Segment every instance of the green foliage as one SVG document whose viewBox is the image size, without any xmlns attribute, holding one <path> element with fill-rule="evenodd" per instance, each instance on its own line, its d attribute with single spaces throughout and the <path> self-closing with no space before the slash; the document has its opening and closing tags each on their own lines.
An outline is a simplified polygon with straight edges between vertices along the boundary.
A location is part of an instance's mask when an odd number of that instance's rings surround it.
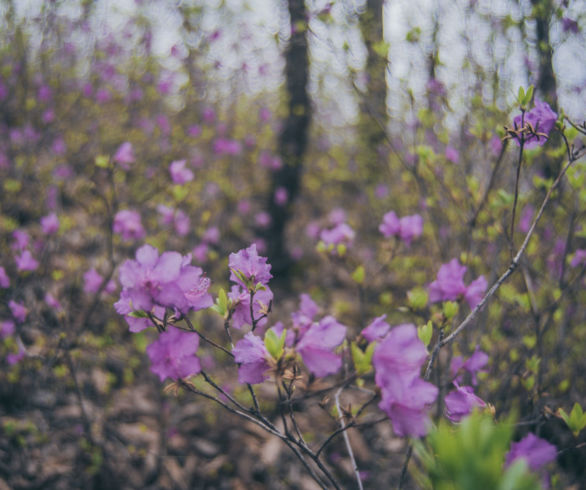
<svg viewBox="0 0 586 490">
<path fill-rule="evenodd" d="M 355 342 L 351 342 L 351 352 L 354 365 L 357 374 L 360 375 L 368 373 L 372 368 L 372 359 L 376 345 L 376 342 L 369 343 L 365 351 L 361 350 Z"/>
<path fill-rule="evenodd" d="M 266 347 L 268 351 L 275 360 L 279 360 L 282 356 L 284 352 L 284 346 L 287 332 L 285 328 L 279 337 L 271 328 L 265 334 L 264 342 Z"/>
<path fill-rule="evenodd" d="M 558 409 L 558 414 L 566 423 L 576 438 L 582 430 L 586 427 L 586 413 L 584 413 L 582 407 L 576 402 L 573 407 L 569 415 L 561 408 Z"/>
<path fill-rule="evenodd" d="M 475 412 L 463 420 L 459 425 L 455 426 L 445 421 L 441 421 L 438 427 L 432 430 L 423 442 L 414 441 L 416 454 L 427 474 L 418 475 L 421 482 L 425 487 L 440 490 L 475 490 L 481 487 L 497 490 L 533 490 L 541 488 L 538 479 L 528 472 L 527 464 L 521 460 L 504 469 L 505 456 L 509 449 L 512 436 L 512 418 L 497 425 L 489 414 Z"/>
</svg>

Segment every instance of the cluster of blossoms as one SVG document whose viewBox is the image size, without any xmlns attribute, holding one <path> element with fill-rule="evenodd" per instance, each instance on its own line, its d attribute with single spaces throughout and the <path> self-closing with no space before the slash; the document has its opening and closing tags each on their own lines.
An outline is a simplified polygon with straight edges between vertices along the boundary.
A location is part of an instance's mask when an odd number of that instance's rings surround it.
<svg viewBox="0 0 586 490">
<path fill-rule="evenodd" d="M 167 378 L 178 379 L 197 374 L 201 371 L 200 362 L 195 353 L 199 345 L 199 337 L 193 333 L 183 331 L 170 324 L 166 324 L 167 313 L 170 309 L 176 317 L 211 306 L 213 302 L 208 290 L 210 282 L 201 269 L 191 265 L 191 255 L 183 256 L 177 252 L 164 252 L 160 256 L 157 249 L 149 245 L 144 245 L 137 250 L 135 260 L 126 260 L 120 267 L 119 278 L 123 288 L 119 300 L 115 305 L 116 311 L 124 316 L 132 332 L 138 332 L 158 322 L 163 330 L 155 341 L 147 347 L 147 353 L 151 362 L 151 371 L 158 375 L 161 381 Z"/>
<path fill-rule="evenodd" d="M 474 388 L 470 386 L 461 385 L 466 374 L 470 376 L 472 385 L 477 385 L 477 373 L 481 372 L 488 362 L 488 355 L 477 348 L 474 353 L 466 361 L 460 356 L 453 357 L 450 367 L 450 372 L 453 378 L 454 390 L 447 394 L 444 400 L 446 417 L 453 422 L 459 422 L 476 408 L 482 408 L 487 405 L 483 400 L 474 394 Z"/>
<path fill-rule="evenodd" d="M 190 265 L 191 261 L 191 254 L 183 256 L 177 252 L 165 252 L 159 256 L 157 249 L 149 245 L 144 245 L 136 251 L 136 260 L 126 260 L 120 267 L 119 276 L 120 282 L 123 288 L 119 300 L 115 305 L 116 311 L 125 316 L 131 331 L 136 332 L 141 331 L 151 325 L 148 315 L 153 315 L 158 318 L 162 318 L 167 308 L 171 309 L 177 315 L 184 315 L 191 311 L 197 311 L 211 306 L 213 302 L 208 290 L 211 281 L 204 276 L 201 268 Z"/>
<path fill-rule="evenodd" d="M 119 234 L 125 242 L 126 241 L 139 240 L 144 238 L 146 234 L 141 221 L 141 217 L 138 211 L 132 210 L 121 210 L 114 216 L 113 229 L 114 233 Z"/>
<path fill-rule="evenodd" d="M 390 211 L 383 216 L 383 221 L 379 227 L 379 231 L 387 238 L 394 236 L 400 238 L 408 246 L 411 244 L 412 240 L 420 236 L 423 231 L 423 220 L 421 216 L 417 214 L 403 217 L 399 219 L 394 211 Z"/>
<path fill-rule="evenodd" d="M 378 339 L 380 335 L 384 336 L 374 351 L 373 364 L 375 371 L 375 381 L 381 392 L 381 399 L 379 406 L 391 419 L 395 433 L 400 436 L 422 436 L 427 433 L 429 426 L 428 408 L 436 399 L 439 390 L 434 385 L 423 380 L 420 376 L 421 369 L 428 355 L 426 348 L 418 337 L 416 327 L 411 324 L 403 324 L 390 329 L 383 318 L 379 317 L 361 333 L 364 337 Z"/>
<path fill-rule="evenodd" d="M 529 126 L 530 131 L 525 131 L 521 137 L 515 137 L 516 144 L 520 144 L 520 138 L 523 138 L 525 148 L 530 149 L 538 146 L 542 146 L 547 140 L 557 120 L 557 115 L 546 102 L 536 100 L 534 108 L 521 115 L 517 115 L 514 119 L 514 127 L 519 130 Z"/>
<path fill-rule="evenodd" d="M 443 301 L 457 301 L 463 297 L 468 303 L 470 308 L 474 308 L 480 301 L 488 285 L 486 280 L 482 274 L 467 286 L 464 282 L 464 276 L 467 270 L 466 266 L 461 265 L 457 259 L 452 259 L 450 262 L 441 266 L 438 272 L 436 280 L 429 284 L 429 298 L 432 303 Z"/>
<path fill-rule="evenodd" d="M 339 370 L 342 363 L 341 356 L 335 352 L 336 348 L 341 345 L 346 337 L 347 328 L 330 315 L 318 320 L 314 319 L 319 311 L 318 307 L 307 294 L 302 294 L 300 309 L 292 314 L 292 326 L 287 330 L 280 321 L 265 333 L 264 340 L 250 332 L 236 344 L 233 351 L 236 362 L 240 363 L 239 372 L 239 382 L 254 384 L 259 383 L 267 379 L 269 372 L 283 356 L 293 360 L 298 355 L 311 373 L 318 378 L 333 374 Z M 270 345 L 276 345 L 276 347 L 269 349 Z"/>
</svg>

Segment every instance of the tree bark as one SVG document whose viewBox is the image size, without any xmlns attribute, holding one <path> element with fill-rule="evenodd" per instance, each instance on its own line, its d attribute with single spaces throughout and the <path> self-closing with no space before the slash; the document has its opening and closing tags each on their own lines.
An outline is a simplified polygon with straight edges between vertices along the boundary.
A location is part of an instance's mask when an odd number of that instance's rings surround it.
<svg viewBox="0 0 586 490">
<path fill-rule="evenodd" d="M 309 126 L 311 121 L 312 109 L 307 87 L 309 76 L 309 64 L 307 30 L 307 12 L 304 0 L 288 0 L 288 9 L 290 17 L 291 35 L 285 54 L 285 73 L 288 102 L 288 113 L 279 136 L 278 147 L 283 167 L 273 172 L 267 206 L 271 219 L 266 235 L 269 259 L 274 272 L 284 277 L 292 264 L 286 245 L 286 226 L 291 217 L 293 204 L 300 190 L 303 163 L 308 141 Z M 288 198 L 287 203 L 280 205 L 275 202 L 275 193 L 280 188 L 285 189 Z"/>
</svg>

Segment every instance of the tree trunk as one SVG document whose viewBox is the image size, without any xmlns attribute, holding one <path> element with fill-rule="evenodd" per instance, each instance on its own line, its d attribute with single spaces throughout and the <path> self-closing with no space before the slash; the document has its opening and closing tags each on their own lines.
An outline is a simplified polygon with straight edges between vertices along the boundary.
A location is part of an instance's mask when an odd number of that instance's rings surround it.
<svg viewBox="0 0 586 490">
<path fill-rule="evenodd" d="M 288 113 L 279 136 L 278 148 L 282 161 L 282 167 L 273 173 L 267 207 L 271 218 L 271 223 L 266 233 L 269 260 L 272 265 L 274 273 L 285 276 L 291 264 L 285 241 L 286 226 L 291 216 L 293 203 L 299 193 L 304 157 L 307 147 L 309 126 L 311 119 L 311 105 L 307 87 L 309 75 L 309 65 L 307 31 L 307 13 L 304 0 L 288 0 L 288 8 L 290 16 L 291 36 L 285 55 L 285 72 L 288 101 Z M 287 196 L 287 203 L 280 205 L 275 202 L 275 194 L 279 188 L 285 189 Z"/>
</svg>

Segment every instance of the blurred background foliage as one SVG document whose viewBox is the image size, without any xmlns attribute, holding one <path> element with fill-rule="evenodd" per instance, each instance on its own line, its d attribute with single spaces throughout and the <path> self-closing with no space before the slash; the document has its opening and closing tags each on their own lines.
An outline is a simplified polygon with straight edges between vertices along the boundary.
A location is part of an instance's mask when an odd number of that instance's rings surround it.
<svg viewBox="0 0 586 490">
<path fill-rule="evenodd" d="M 29 316 L 0 343 L 0 486 L 7 488 L 312 488 L 290 454 L 275 447 L 270 438 L 184 394 L 162 393 L 143 355 L 150 333 L 132 335 L 112 307 L 118 296 L 106 286 L 123 260 L 132 256 L 140 241 L 124 241 L 111 231 L 115 214 L 124 209 L 139 211 L 148 242 L 163 250 L 191 253 L 213 282 L 212 290 L 227 286 L 227 255 L 255 241 L 275 267 L 272 324 L 296 309 L 299 293 L 306 292 L 358 334 L 374 317 L 386 313 L 390 324 L 433 322 L 436 336 L 441 323 L 441 306 L 412 301 L 415 294 L 434 280 L 440 265 L 456 257 L 468 268 L 467 282 L 483 273 L 490 284 L 509 266 L 511 242 L 519 246 L 534 213 L 566 155 L 562 138 L 553 136 L 545 146 L 525 151 L 514 237 L 510 230 L 518 145 L 501 140 L 517 112 L 516 88 L 533 84 L 539 99 L 548 101 L 557 113 L 582 122 L 585 98 L 584 1 L 312 1 L 38 1 L 2 0 L 0 7 L 0 262 L 10 278 L 10 287 L 0 289 L 0 320 L 11 319 L 10 299 L 25 305 Z M 556 469 L 559 488 L 584 482 L 584 434 L 575 435 L 555 413 L 584 402 L 586 330 L 584 264 L 570 265 L 577 250 L 586 248 L 584 162 L 578 162 L 554 197 L 518 271 L 458 341 L 440 354 L 432 379 L 445 394 L 450 384 L 449 364 L 453 355 L 470 355 L 478 345 L 490 355 L 489 372 L 480 375 L 479 396 L 494 406 L 497 418 L 514 410 L 519 416 L 516 438 L 532 430 L 561 449 Z M 386 422 L 351 433 L 367 487 L 385 488 L 398 477 L 407 447 Z M 424 220 L 424 235 L 410 245 L 383 238 L 378 230 L 383 214 L 393 209 L 400 216 L 420 213 Z M 304 429 L 318 439 L 337 426 L 313 399 L 297 406 Z M 346 221 L 357 234 L 347 249 L 331 252 L 318 246 L 320 230 Z M 14 231 L 26 231 L 40 268 L 27 272 L 16 268 Z M 326 451 L 339 479 L 351 486 L 353 478 L 340 440 Z M 184 160 L 195 178 L 175 184 L 169 174 L 170 162 Z M 212 338 L 221 339 L 221 324 L 207 312 L 194 319 Z M 38 223 L 53 210 L 61 220 L 58 234 L 45 237 Z M 104 278 L 96 291 L 87 292 L 83 275 L 93 267 Z M 238 390 L 235 366 L 226 366 L 218 376 L 228 389 Z M 114 157 L 123 143 L 131 143 L 135 161 L 122 165 Z M 204 363 L 219 370 L 226 360 L 204 349 Z M 568 141 L 582 146 L 578 132 L 565 122 Z M 457 324 L 470 311 L 463 303 L 451 322 Z M 22 355 L 18 363 L 8 363 L 8 355 Z M 47 303 L 47 292 L 60 306 Z M 263 402 L 271 410 L 271 394 Z"/>
</svg>

